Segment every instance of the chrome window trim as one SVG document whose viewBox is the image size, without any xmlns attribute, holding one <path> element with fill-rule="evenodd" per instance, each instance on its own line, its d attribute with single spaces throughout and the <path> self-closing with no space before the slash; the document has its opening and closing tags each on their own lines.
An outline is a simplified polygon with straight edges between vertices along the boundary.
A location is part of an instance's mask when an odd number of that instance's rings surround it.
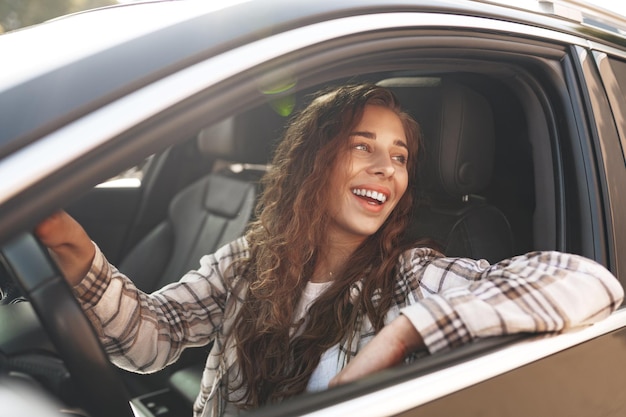
<svg viewBox="0 0 626 417">
<path fill-rule="evenodd" d="M 336 38 L 377 30 L 404 28 L 450 28 L 511 33 L 570 44 L 586 44 L 585 40 L 574 36 L 536 27 L 485 18 L 431 13 L 414 13 L 407 12 L 374 14 L 347 17 L 314 24 L 277 34 L 234 49 L 187 68 L 136 91 L 97 110 L 86 116 L 71 123 L 7 157 L 0 164 L 0 177 L 5 182 L 0 190 L 0 205 L 28 187 L 135 125 L 200 92 L 243 71 L 295 51 Z"/>
<path fill-rule="evenodd" d="M 626 159 L 626 114 L 622 112 L 626 110 L 626 99 L 623 94 L 616 94 L 615 91 L 622 92 L 623 88 L 618 82 L 613 71 L 610 66 L 609 57 L 606 53 L 594 51 L 593 56 L 605 87 L 606 92 L 616 125 L 625 159 Z"/>
<path fill-rule="evenodd" d="M 618 57 L 626 60 L 626 49 L 620 49 L 607 45 L 589 40 L 588 45 L 590 49 L 604 53 L 607 55 Z"/>
<path fill-rule="evenodd" d="M 302 415 L 310 417 L 342 417 L 348 415 L 357 415 L 361 417 L 372 417 L 389 416 L 406 411 L 504 373 L 515 369 L 621 328 L 626 325 L 626 309 L 621 309 L 602 321 L 590 326 L 547 337 L 540 335 L 532 339 L 524 340 L 496 351 L 462 363 L 365 395 L 350 399 L 338 404 Z"/>
</svg>

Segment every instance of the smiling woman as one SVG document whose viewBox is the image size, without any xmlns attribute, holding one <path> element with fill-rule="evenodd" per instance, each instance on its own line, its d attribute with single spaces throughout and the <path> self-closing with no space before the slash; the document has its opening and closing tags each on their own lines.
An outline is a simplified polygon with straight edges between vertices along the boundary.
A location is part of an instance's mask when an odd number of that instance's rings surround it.
<svg viewBox="0 0 626 417">
<path fill-rule="evenodd" d="M 604 267 L 582 257 L 554 252 L 536 252 L 490 265 L 485 261 L 445 257 L 431 249 L 400 244 L 412 203 L 408 182 L 415 175 L 418 146 L 418 125 L 400 107 L 390 90 L 371 84 L 341 86 L 322 94 L 293 119 L 278 147 L 258 205 L 259 217 L 243 237 L 202 258 L 200 269 L 152 294 L 145 294 L 106 260 L 78 223 L 62 212 L 41 223 L 35 233 L 53 252 L 114 362 L 125 369 L 143 372 L 159 370 L 177 360 L 184 348 L 214 342 L 202 379 L 202 387 L 194 408 L 195 415 L 236 415 L 239 411 L 278 402 L 309 390 L 343 384 L 414 358 L 421 352 L 433 352 L 466 344 L 475 338 L 524 332 L 547 332 L 592 323 L 610 314 L 622 302 L 623 290 L 615 278 Z M 542 309 L 529 309 L 528 305 L 541 305 Z"/>
</svg>

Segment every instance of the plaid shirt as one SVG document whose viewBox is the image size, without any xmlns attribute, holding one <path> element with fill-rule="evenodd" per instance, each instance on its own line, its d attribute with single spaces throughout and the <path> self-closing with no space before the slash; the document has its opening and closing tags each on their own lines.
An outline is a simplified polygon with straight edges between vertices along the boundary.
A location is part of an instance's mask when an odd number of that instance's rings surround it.
<svg viewBox="0 0 626 417">
<path fill-rule="evenodd" d="M 402 254 L 397 265 L 395 302 L 387 314 L 387 323 L 402 313 L 414 324 L 430 353 L 462 345 L 476 338 L 524 332 L 548 332 L 595 322 L 606 317 L 622 303 L 623 290 L 618 281 L 601 265 L 580 256 L 555 252 L 534 252 L 491 265 L 483 260 L 441 257 L 437 252 L 426 248 L 414 248 Z M 228 387 L 235 377 L 235 351 L 229 338 L 241 300 L 245 295 L 245 287 L 235 285 L 241 280 L 229 266 L 236 260 L 249 255 L 246 240 L 241 238 L 202 258 L 199 269 L 188 273 L 179 281 L 149 295 L 138 290 L 129 279 L 108 263 L 99 250 L 87 275 L 74 289 L 111 359 L 121 368 L 144 373 L 156 371 L 175 361 L 186 347 L 206 345 L 214 341 L 202 379 L 201 391 L 194 406 L 194 416 L 218 416 L 237 410 L 228 400 Z M 360 331 L 339 347 L 339 368 L 343 367 L 375 335 L 371 323 L 363 314 L 358 322 Z M 361 287 L 359 282 L 352 287 L 352 296 L 357 297 Z M 241 293 L 234 294 L 231 288 L 242 288 Z"/>
</svg>

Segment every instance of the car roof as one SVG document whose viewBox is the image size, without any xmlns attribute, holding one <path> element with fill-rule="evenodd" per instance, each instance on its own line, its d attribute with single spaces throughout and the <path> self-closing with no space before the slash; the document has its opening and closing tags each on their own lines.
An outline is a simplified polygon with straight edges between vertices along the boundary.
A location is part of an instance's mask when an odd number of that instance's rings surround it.
<svg viewBox="0 0 626 417">
<path fill-rule="evenodd" d="M 24 146 L 39 137 L 130 92 L 190 65 L 251 41 L 297 27 L 331 19 L 362 14 L 407 11 L 431 11 L 504 18 L 515 21 L 553 28 L 565 32 L 576 32 L 613 42 L 616 34 L 621 36 L 623 31 L 616 29 L 621 20 L 593 8 L 577 8 L 588 15 L 601 16 L 603 24 L 612 23 L 613 31 L 584 32 L 583 17 L 577 21 L 570 16 L 562 17 L 565 3 L 541 2 L 543 9 L 535 7 L 504 8 L 492 5 L 501 1 L 438 0 L 432 1 L 398 0 L 392 1 L 370 0 L 318 0 L 310 2 L 295 2 L 288 0 L 226 0 L 219 2 L 200 0 L 171 0 L 130 3 L 75 14 L 0 36 L 0 54 L 6 63 L 0 83 L 0 158 Z M 559 16 L 559 20 L 531 15 L 528 11 Z M 534 0 L 525 0 L 524 4 L 539 4 Z M 546 4 L 553 4 L 552 11 L 546 9 Z M 572 7 L 581 2 L 567 2 Z"/>
</svg>

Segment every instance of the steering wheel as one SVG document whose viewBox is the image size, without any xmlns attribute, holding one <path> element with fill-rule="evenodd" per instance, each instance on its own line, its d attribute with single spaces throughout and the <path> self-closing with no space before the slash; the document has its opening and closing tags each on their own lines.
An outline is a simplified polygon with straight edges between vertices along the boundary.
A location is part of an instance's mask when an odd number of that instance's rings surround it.
<svg viewBox="0 0 626 417">
<path fill-rule="evenodd" d="M 70 373 L 77 383 L 78 390 L 85 400 L 84 408 L 94 417 L 134 417 L 129 401 L 129 397 L 119 376 L 111 364 L 90 323 L 74 296 L 62 273 L 45 248 L 32 234 L 25 233 L 19 236 L 0 249 L 0 253 L 11 276 L 16 281 L 31 304 L 43 326 L 65 363 Z"/>
</svg>

